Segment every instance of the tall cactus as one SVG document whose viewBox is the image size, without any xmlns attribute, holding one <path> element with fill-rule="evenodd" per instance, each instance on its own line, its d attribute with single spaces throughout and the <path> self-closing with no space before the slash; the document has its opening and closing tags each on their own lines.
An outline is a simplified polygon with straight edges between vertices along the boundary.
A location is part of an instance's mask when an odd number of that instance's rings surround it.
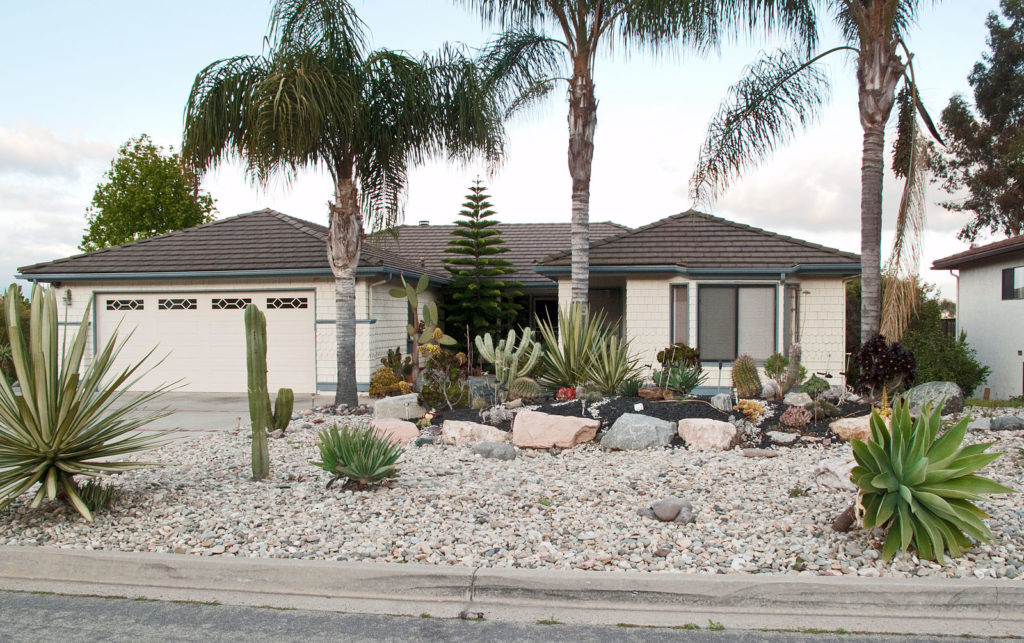
<svg viewBox="0 0 1024 643">
<path fill-rule="evenodd" d="M 762 391 L 762 387 L 754 360 L 748 355 L 741 355 L 734 362 L 732 368 L 732 382 L 737 391 L 737 395 L 741 398 L 751 398 L 758 397 Z"/>
<path fill-rule="evenodd" d="M 278 392 L 275 402 L 273 418 L 273 429 L 284 431 L 287 427 L 290 421 L 294 405 L 294 393 L 292 389 L 288 388 L 281 388 Z"/>
<path fill-rule="evenodd" d="M 793 342 L 790 348 L 788 359 L 788 364 L 784 380 L 781 383 L 781 391 L 783 395 L 801 383 L 801 359 L 802 351 L 799 343 Z"/>
<path fill-rule="evenodd" d="M 255 306 L 251 304 L 246 307 L 244 315 L 247 351 L 247 387 L 252 436 L 252 453 L 251 462 L 253 478 L 260 481 L 269 475 L 269 454 L 267 440 L 267 430 L 271 423 L 272 417 L 269 395 L 267 389 L 267 365 L 266 358 L 267 348 L 265 315 Z"/>
<path fill-rule="evenodd" d="M 486 360 L 494 365 L 496 378 L 498 382 L 505 390 L 509 390 L 513 383 L 521 377 L 528 376 L 536 366 L 541 356 L 542 352 L 540 343 L 533 340 L 533 331 L 528 327 L 523 329 L 523 334 L 517 346 L 515 330 L 510 330 L 506 338 L 502 340 L 495 346 L 490 333 L 475 338 L 475 344 L 480 355 Z"/>
</svg>

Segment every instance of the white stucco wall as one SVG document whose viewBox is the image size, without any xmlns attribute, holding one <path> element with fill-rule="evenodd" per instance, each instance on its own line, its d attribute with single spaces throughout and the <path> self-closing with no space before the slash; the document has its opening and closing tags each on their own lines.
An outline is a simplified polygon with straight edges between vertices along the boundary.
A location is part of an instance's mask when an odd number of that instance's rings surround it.
<svg viewBox="0 0 1024 643">
<path fill-rule="evenodd" d="M 640 365 L 658 367 L 656 354 L 671 343 L 671 287 L 677 284 L 688 284 L 689 345 L 698 346 L 697 292 L 700 284 L 776 284 L 779 288 L 777 301 L 783 302 L 782 286 L 778 281 L 739 280 L 734 282 L 689 280 L 683 276 L 639 276 L 625 279 L 625 326 L 633 352 L 640 360 Z M 839 373 L 845 370 L 845 288 L 843 280 L 837 277 L 817 278 L 804 277 L 793 281 L 800 284 L 800 339 L 803 352 L 802 362 L 809 372 L 826 372 L 832 374 L 831 383 L 845 385 L 845 377 Z M 570 279 L 562 278 L 558 281 L 560 305 L 567 305 L 571 298 Z M 777 312 L 777 345 L 780 353 L 784 344 L 782 312 L 779 305 Z M 709 375 L 706 386 L 717 386 L 719 375 L 717 365 L 705 365 Z M 726 387 L 731 380 L 731 369 L 727 363 L 722 370 L 721 384 Z"/>
<path fill-rule="evenodd" d="M 980 396 L 985 388 L 991 389 L 991 397 L 998 399 L 1004 399 L 1022 394 L 1022 381 L 1024 371 L 1024 300 L 1002 300 L 1002 269 L 1024 266 L 1024 255 L 1016 258 L 976 267 L 966 267 L 960 270 L 958 290 L 957 331 L 966 331 L 968 344 L 976 350 L 978 361 L 992 370 L 986 382 L 974 394 Z"/>
</svg>

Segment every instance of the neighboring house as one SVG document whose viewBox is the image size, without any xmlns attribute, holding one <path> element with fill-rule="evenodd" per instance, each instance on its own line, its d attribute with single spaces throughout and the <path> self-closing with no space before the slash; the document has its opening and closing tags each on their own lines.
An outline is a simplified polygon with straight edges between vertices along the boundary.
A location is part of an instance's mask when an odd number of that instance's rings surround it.
<svg viewBox="0 0 1024 643">
<path fill-rule="evenodd" d="M 975 248 L 934 261 L 932 270 L 957 270 L 957 330 L 966 332 L 969 343 L 977 352 L 978 361 L 992 370 L 984 387 L 998 400 L 1024 394 L 1024 234 Z"/>
<path fill-rule="evenodd" d="M 590 245 L 590 281 L 593 301 L 613 318 L 620 317 L 641 364 L 657 366 L 656 353 L 671 343 L 683 342 L 698 349 L 709 376 L 706 387 L 730 387 L 730 364 L 738 355 L 748 354 L 760 363 L 774 352 L 787 352 L 792 341 L 800 342 L 806 370 L 828 374 L 832 384 L 844 384 L 845 356 L 845 281 L 860 274 L 859 256 L 690 210 Z M 559 303 L 569 303 L 571 294 L 570 269 L 571 253 L 566 251 L 540 261 L 536 271 L 558 281 Z"/>
<path fill-rule="evenodd" d="M 139 359 L 156 345 L 155 356 L 165 359 L 158 369 L 134 384 L 138 390 L 180 378 L 186 391 L 243 392 L 246 386 L 242 307 L 253 302 L 267 313 L 269 387 L 287 386 L 299 393 L 332 392 L 336 385 L 334 280 L 326 260 L 326 228 L 270 210 L 263 210 L 112 248 L 21 268 L 19 278 L 52 284 L 60 290 L 60 323 L 68 328 L 79 324 L 87 304 L 92 301 L 90 357 L 96 342 L 103 343 L 118 327 L 135 332 L 124 351 L 125 361 Z M 719 360 L 724 384 L 729 383 L 728 365 L 737 354 L 748 353 L 759 360 L 800 340 L 808 371 L 827 372 L 840 384 L 844 367 L 845 279 L 860 273 L 857 256 L 690 211 L 635 230 L 608 223 L 591 223 L 591 303 L 622 323 L 644 365 L 654 363 L 656 351 L 677 340 L 697 346 L 712 371 L 708 385 L 717 386 Z M 453 226 L 416 225 L 365 242 L 356 276 L 356 378 L 362 390 L 387 350 L 406 345 L 407 305 L 388 293 L 403 275 L 410 280 L 427 274 L 431 285 L 420 301 L 436 300 L 449 279 L 442 263 Z M 528 299 L 528 313 L 546 316 L 569 301 L 569 223 L 499 225 L 502 236 Z"/>
</svg>

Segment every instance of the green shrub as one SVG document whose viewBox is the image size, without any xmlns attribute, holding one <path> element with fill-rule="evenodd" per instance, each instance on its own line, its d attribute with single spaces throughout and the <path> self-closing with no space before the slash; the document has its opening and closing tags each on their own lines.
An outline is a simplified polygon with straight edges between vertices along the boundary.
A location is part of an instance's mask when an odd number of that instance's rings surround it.
<svg viewBox="0 0 1024 643">
<path fill-rule="evenodd" d="M 815 397 L 830 389 L 830 385 L 827 380 L 815 374 L 801 386 L 800 391 Z"/>
<path fill-rule="evenodd" d="M 913 353 L 917 367 L 915 382 L 920 383 L 935 381 L 951 381 L 958 384 L 966 396 L 970 396 L 975 389 L 987 380 L 990 369 L 977 361 L 975 350 L 970 347 L 962 331 L 957 339 L 946 335 L 942 332 L 941 313 L 938 300 L 929 299 L 920 304 L 917 314 L 902 339 L 902 344 Z"/>
<path fill-rule="evenodd" d="M 407 394 L 412 392 L 412 388 L 409 383 L 396 377 L 394 371 L 386 365 L 382 365 L 375 370 L 371 377 L 368 393 L 371 397 L 382 397 Z"/>
<path fill-rule="evenodd" d="M 56 297 L 53 289 L 44 290 L 37 285 L 33 287 L 30 316 L 32 332 L 31 342 L 26 342 L 24 329 L 18 314 L 16 285 L 7 290 L 5 312 L 12 350 L 11 362 L 23 394 L 16 397 L 6 380 L 0 377 L 0 509 L 40 482 L 30 506 L 38 507 L 44 499 L 63 498 L 90 522 L 93 514 L 82 498 L 76 476 L 97 477 L 156 465 L 152 463 L 117 461 L 116 457 L 164 445 L 167 433 L 143 434 L 136 431 L 151 421 L 166 416 L 166 412 L 147 413 L 141 409 L 168 389 L 167 385 L 140 395 L 124 392 L 149 371 L 141 370 L 142 362 L 115 371 L 114 364 L 123 344 L 115 334 L 99 349 L 84 371 L 81 366 L 89 335 L 90 306 L 63 352 L 58 330 Z"/>
<path fill-rule="evenodd" d="M 331 428 L 322 430 L 319 435 L 318 445 L 322 460 L 311 463 L 336 476 L 327 483 L 327 489 L 341 478 L 345 478 L 358 489 L 398 476 L 397 463 L 403 452 L 403 447 L 386 436 L 377 435 L 372 428 L 353 428 L 346 426 L 339 431 L 336 423 Z"/>
<path fill-rule="evenodd" d="M 970 501 L 982 499 L 983 494 L 1016 493 L 1011 489 L 975 473 L 999 457 L 1002 453 L 985 453 L 992 442 L 961 447 L 969 418 L 963 419 L 938 438 L 941 422 L 940 409 L 927 409 L 913 422 L 907 404 L 901 400 L 893 409 L 890 431 L 877 411 L 872 413 L 871 422 L 872 439 L 865 443 L 855 439 L 851 441 L 857 465 L 851 474 L 859 489 L 859 504 L 864 507 L 863 524 L 865 528 L 881 526 L 889 531 L 881 554 L 888 560 L 899 550 L 906 551 L 912 543 L 920 558 L 944 562 L 944 552 L 948 550 L 953 557 L 959 557 L 971 544 L 970 538 L 986 542 L 991 539 L 991 532 L 982 520 L 989 516 Z"/>
<path fill-rule="evenodd" d="M 91 512 L 95 513 L 111 509 L 121 496 L 121 491 L 117 487 L 107 484 L 100 483 L 95 480 L 91 479 L 79 487 L 79 494 L 83 502 Z"/>
<path fill-rule="evenodd" d="M 542 385 L 551 390 L 569 387 L 574 387 L 587 382 L 589 369 L 599 347 L 605 343 L 607 335 L 611 332 L 605 323 L 605 316 L 603 312 L 595 312 L 585 315 L 582 307 L 575 303 L 559 309 L 557 327 L 549 320 L 538 320 L 538 325 L 543 341 L 544 351 L 541 359 L 540 372 L 537 378 Z"/>
<path fill-rule="evenodd" d="M 615 333 L 608 333 L 605 337 L 605 341 L 600 343 L 586 373 L 588 383 L 594 386 L 602 395 L 617 395 L 622 384 L 627 379 L 635 376 L 639 370 L 638 363 L 639 359 L 630 355 L 630 342 L 626 339 L 620 339 Z"/>
</svg>

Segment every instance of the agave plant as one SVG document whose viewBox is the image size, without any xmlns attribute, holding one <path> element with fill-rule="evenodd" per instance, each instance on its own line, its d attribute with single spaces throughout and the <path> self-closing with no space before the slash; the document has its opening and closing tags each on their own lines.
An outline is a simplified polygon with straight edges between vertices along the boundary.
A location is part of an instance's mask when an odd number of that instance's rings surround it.
<svg viewBox="0 0 1024 643">
<path fill-rule="evenodd" d="M 883 526 L 889 531 L 881 554 L 887 559 L 913 544 L 920 558 L 944 562 L 944 551 L 958 558 L 971 544 L 971 539 L 988 542 L 993 535 L 983 521 L 988 515 L 972 503 L 987 494 L 1016 493 L 1013 489 L 974 474 L 1003 454 L 985 452 L 993 443 L 962 446 L 968 419 L 964 418 L 939 438 L 941 402 L 935 410 L 928 408 L 914 422 L 905 401 L 894 406 L 890 431 L 877 411 L 872 413 L 871 422 L 872 439 L 867 442 L 851 440 L 857 465 L 851 474 L 859 489 L 859 506 L 863 508 L 863 524 L 865 528 Z"/>
<path fill-rule="evenodd" d="M 39 483 L 30 507 L 38 507 L 44 499 L 62 497 L 91 523 L 92 512 L 80 495 L 76 476 L 97 477 L 152 466 L 156 463 L 115 461 L 118 456 L 158 447 L 166 442 L 166 433 L 140 434 L 137 429 L 156 419 L 166 416 L 166 412 L 139 413 L 140 409 L 171 387 L 166 385 L 137 396 L 125 392 L 151 369 L 140 370 L 145 359 L 118 372 L 113 366 L 126 340 L 118 340 L 116 332 L 83 371 L 81 366 L 88 336 L 89 307 L 70 344 L 62 348 L 58 338 L 57 309 L 54 291 L 33 286 L 30 314 L 31 341 L 25 342 L 26 333 L 15 309 L 16 286 L 11 286 L 5 299 L 6 322 L 11 342 L 11 361 L 22 391 L 17 396 L 4 378 L 0 378 L 0 509 Z"/>
<path fill-rule="evenodd" d="M 613 332 L 609 332 L 602 343 L 598 346 L 590 365 L 586 372 L 588 382 L 594 385 L 602 395 L 614 395 L 618 394 L 623 382 L 639 373 L 638 358 L 630 355 L 630 343 L 628 339 L 621 339 Z"/>
<path fill-rule="evenodd" d="M 345 426 L 339 431 L 336 423 L 331 428 L 320 431 L 318 444 L 322 460 L 311 463 L 336 476 L 327 483 L 327 489 L 341 478 L 346 478 L 359 489 L 384 480 L 397 477 L 398 473 L 396 463 L 403 453 L 403 448 L 400 444 L 393 442 L 387 437 L 376 434 L 372 428 L 353 428 Z"/>
<path fill-rule="evenodd" d="M 557 328 L 549 320 L 537 320 L 543 342 L 544 350 L 541 360 L 540 374 L 537 378 L 542 385 L 554 390 L 566 387 L 575 387 L 588 381 L 588 372 L 600 346 L 605 344 L 610 331 L 605 323 L 605 316 L 603 312 L 592 312 L 585 314 L 582 306 L 575 303 L 559 309 Z"/>
</svg>

